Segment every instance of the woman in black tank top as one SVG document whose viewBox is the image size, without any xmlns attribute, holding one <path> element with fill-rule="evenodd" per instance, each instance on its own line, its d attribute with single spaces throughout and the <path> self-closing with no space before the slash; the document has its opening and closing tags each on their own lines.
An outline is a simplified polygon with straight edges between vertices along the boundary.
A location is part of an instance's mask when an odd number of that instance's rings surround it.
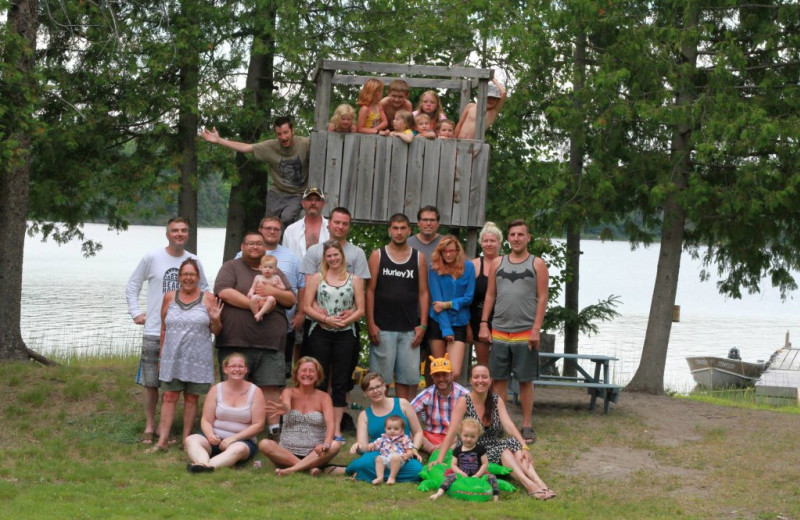
<svg viewBox="0 0 800 520">
<path fill-rule="evenodd" d="M 502 232 L 493 222 L 486 222 L 479 235 L 479 239 L 483 255 L 472 260 L 475 267 L 476 278 L 473 302 L 470 308 L 471 317 L 470 322 L 471 333 L 468 338 L 473 344 L 478 364 L 488 365 L 489 359 L 489 344 L 478 340 L 478 334 L 483 308 L 484 301 L 488 285 L 488 274 L 490 270 L 495 269 L 503 239 Z M 490 315 L 489 320 L 491 328 L 492 315 Z"/>
</svg>

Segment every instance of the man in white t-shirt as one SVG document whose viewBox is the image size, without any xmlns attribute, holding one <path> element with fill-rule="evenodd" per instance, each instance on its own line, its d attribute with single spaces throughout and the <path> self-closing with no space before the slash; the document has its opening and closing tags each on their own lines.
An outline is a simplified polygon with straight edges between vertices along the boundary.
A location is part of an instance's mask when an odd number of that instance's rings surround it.
<svg viewBox="0 0 800 520">
<path fill-rule="evenodd" d="M 134 323 L 144 326 L 141 359 L 136 382 L 144 387 L 143 400 L 146 422 L 144 432 L 141 437 L 141 443 L 152 444 L 155 436 L 155 414 L 158 398 L 159 377 L 158 370 L 159 346 L 161 326 L 161 311 L 164 295 L 179 288 L 178 274 L 181 263 L 188 258 L 198 259 L 195 255 L 184 249 L 189 237 L 189 226 L 186 220 L 181 217 L 176 217 L 168 221 L 166 234 L 168 245 L 145 254 L 128 281 L 126 289 L 126 297 L 129 311 Z M 147 306 L 145 311 L 140 310 L 139 296 L 145 282 L 147 282 Z M 198 260 L 200 279 L 198 284 L 202 291 L 208 290 L 208 284 L 202 266 Z"/>
</svg>

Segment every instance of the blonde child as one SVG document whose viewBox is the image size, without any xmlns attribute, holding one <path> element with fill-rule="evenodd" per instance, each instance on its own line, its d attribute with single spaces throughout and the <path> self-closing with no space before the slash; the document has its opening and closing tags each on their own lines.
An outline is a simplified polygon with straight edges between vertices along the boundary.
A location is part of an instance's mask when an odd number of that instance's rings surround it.
<svg viewBox="0 0 800 520">
<path fill-rule="evenodd" d="M 414 138 L 414 124 L 415 122 L 411 112 L 404 110 L 400 110 L 395 115 L 393 122 L 394 130 L 389 133 L 389 135 L 398 137 L 407 143 L 411 143 Z"/>
<path fill-rule="evenodd" d="M 355 112 L 352 106 L 348 104 L 340 104 L 335 110 L 332 117 L 329 122 L 327 129 L 329 131 L 350 133 L 348 132 L 355 132 L 357 126 L 353 124 L 355 121 Z"/>
<path fill-rule="evenodd" d="M 412 111 L 413 107 L 411 103 L 408 99 L 409 91 L 409 86 L 404 80 L 396 79 L 389 84 L 388 91 L 388 95 L 381 100 L 380 105 L 386 115 L 389 125 L 388 130 L 396 130 L 393 125 L 394 118 L 397 111 L 402 110 Z"/>
<path fill-rule="evenodd" d="M 496 477 L 488 472 L 488 456 L 484 447 L 477 444 L 478 438 L 485 432 L 482 424 L 475 418 L 467 417 L 461 421 L 459 429 L 461 444 L 453 450 L 450 468 L 445 472 L 445 479 L 437 492 L 429 497 L 433 501 L 442 496 L 450 487 L 454 481 L 460 477 L 480 477 L 486 474 L 488 481 L 492 488 L 494 501 L 499 501 L 499 489 Z"/>
<path fill-rule="evenodd" d="M 427 138 L 432 139 L 436 139 L 436 134 L 431 128 L 431 120 L 429 116 L 425 114 L 421 113 L 416 115 L 415 119 L 416 135 Z"/>
<path fill-rule="evenodd" d="M 372 134 L 380 134 L 387 135 L 383 131 L 388 127 L 388 123 L 385 112 L 380 106 L 380 102 L 384 85 L 382 81 L 375 79 L 367 79 L 359 94 L 357 103 L 359 108 L 357 132 L 361 133 Z"/>
<path fill-rule="evenodd" d="M 455 131 L 455 123 L 448 119 L 441 121 L 437 129 L 437 134 L 438 138 L 443 139 L 450 139 L 454 137 Z"/>
<path fill-rule="evenodd" d="M 386 465 L 390 466 L 390 472 L 386 484 L 394 484 L 399 470 L 410 458 L 414 457 L 413 450 L 414 445 L 412 439 L 404 433 L 405 423 L 403 417 L 396 415 L 391 415 L 384 421 L 385 433 L 368 446 L 368 451 L 380 451 L 379 455 L 375 461 L 376 478 L 372 481 L 373 485 L 382 484 Z"/>
<path fill-rule="evenodd" d="M 494 122 L 505 102 L 507 94 L 505 90 L 497 80 L 493 79 L 491 84 L 489 84 L 486 106 L 486 112 L 484 120 L 485 129 L 488 129 Z M 474 139 L 476 134 L 475 130 L 477 103 L 469 103 L 462 113 L 455 130 L 455 136 L 459 139 Z"/>
<path fill-rule="evenodd" d="M 428 90 L 422 94 L 418 103 L 417 108 L 413 113 L 415 117 L 420 114 L 426 114 L 430 119 L 432 127 L 435 127 L 438 122 L 447 119 L 447 117 L 442 108 L 439 97 L 436 92 L 432 90 Z"/>
<path fill-rule="evenodd" d="M 262 297 L 255 293 L 259 287 L 270 285 L 278 289 L 285 290 L 285 287 L 277 273 L 277 257 L 270 255 L 264 255 L 261 259 L 259 267 L 261 274 L 256 276 L 247 295 L 250 299 L 250 306 L 256 321 L 260 322 L 266 314 L 270 312 L 275 308 L 276 300 L 273 296 Z"/>
</svg>

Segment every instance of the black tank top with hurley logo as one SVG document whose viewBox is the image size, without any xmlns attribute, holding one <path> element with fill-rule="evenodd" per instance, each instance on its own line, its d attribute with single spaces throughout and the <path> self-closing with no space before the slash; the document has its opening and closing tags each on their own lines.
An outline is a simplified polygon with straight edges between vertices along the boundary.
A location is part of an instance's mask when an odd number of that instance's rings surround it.
<svg viewBox="0 0 800 520">
<path fill-rule="evenodd" d="M 419 268 L 418 251 L 412 247 L 410 257 L 403 264 L 395 263 L 386 252 L 386 247 L 381 247 L 380 252 L 380 260 L 374 299 L 374 316 L 376 325 L 382 330 L 400 332 L 412 331 L 420 323 L 419 310 Z"/>
</svg>

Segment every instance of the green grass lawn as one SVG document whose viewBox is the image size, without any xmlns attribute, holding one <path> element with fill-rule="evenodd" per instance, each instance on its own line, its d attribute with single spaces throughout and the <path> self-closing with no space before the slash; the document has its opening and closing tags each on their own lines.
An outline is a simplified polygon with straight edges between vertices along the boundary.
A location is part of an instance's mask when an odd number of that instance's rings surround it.
<svg viewBox="0 0 800 520">
<path fill-rule="evenodd" d="M 138 360 L 131 358 L 79 359 L 51 368 L 31 363 L 0 364 L 2 433 L 0 437 L 0 519 L 79 519 L 86 518 L 209 519 L 220 518 L 319 519 L 323 518 L 372 519 L 463 519 L 534 518 L 538 519 L 707 518 L 717 516 L 696 498 L 669 491 L 679 487 L 674 479 L 659 479 L 657 474 L 637 472 L 623 482 L 593 478 L 591 474 L 560 472 L 559 468 L 568 466 L 586 446 L 645 447 L 668 462 L 674 454 L 656 449 L 636 417 L 616 410 L 607 415 L 572 409 L 537 421 L 538 442 L 532 450 L 540 474 L 560 496 L 547 502 L 533 500 L 520 491 L 502 496 L 499 504 L 462 502 L 445 497 L 433 504 L 412 484 L 375 487 L 337 477 L 275 476 L 270 461 L 263 460 L 262 469 L 253 469 L 252 463 L 240 469 L 223 469 L 210 474 L 191 475 L 185 471 L 186 456 L 176 447 L 166 454 L 147 455 L 137 439 L 143 426 L 139 389 L 133 382 Z M 700 443 L 718 443 L 725 433 L 712 431 Z M 351 456 L 341 453 L 335 462 L 345 464 Z M 735 485 L 742 485 L 741 476 L 732 476 Z M 784 510 L 800 512 L 795 503 Z M 180 431 L 179 417 L 173 431 Z"/>
</svg>

